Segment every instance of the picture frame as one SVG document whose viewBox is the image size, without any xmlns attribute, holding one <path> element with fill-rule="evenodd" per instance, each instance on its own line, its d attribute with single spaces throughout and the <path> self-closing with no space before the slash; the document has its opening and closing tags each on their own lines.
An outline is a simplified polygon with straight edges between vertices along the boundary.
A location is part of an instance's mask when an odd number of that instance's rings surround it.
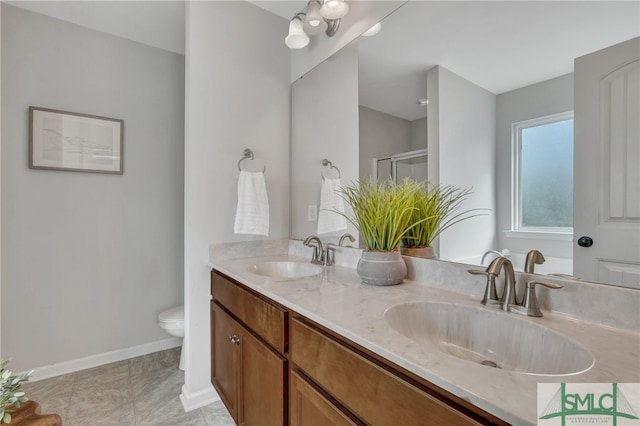
<svg viewBox="0 0 640 426">
<path fill-rule="evenodd" d="M 124 155 L 124 120 L 86 114 L 29 106 L 29 169 L 40 169 L 113 174 L 123 174 Z"/>
</svg>

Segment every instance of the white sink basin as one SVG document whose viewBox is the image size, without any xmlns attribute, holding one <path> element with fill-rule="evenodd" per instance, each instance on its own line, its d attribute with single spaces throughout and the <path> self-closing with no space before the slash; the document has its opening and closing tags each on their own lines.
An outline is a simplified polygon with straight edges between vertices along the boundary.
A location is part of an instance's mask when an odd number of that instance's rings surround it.
<svg viewBox="0 0 640 426">
<path fill-rule="evenodd" d="M 287 261 L 268 261 L 255 264 L 252 267 L 252 272 L 259 275 L 276 278 L 301 278 L 316 275 L 322 272 L 322 268 L 320 266 L 305 262 Z"/>
<path fill-rule="evenodd" d="M 426 344 L 452 356 L 491 367 L 534 375 L 567 375 L 580 373 L 592 368 L 594 361 L 593 356 L 585 349 L 570 339 L 545 327 L 507 313 L 480 306 L 476 307 L 446 303 L 410 302 L 389 307 L 384 315 L 386 322 L 396 331 L 418 343 Z"/>
</svg>

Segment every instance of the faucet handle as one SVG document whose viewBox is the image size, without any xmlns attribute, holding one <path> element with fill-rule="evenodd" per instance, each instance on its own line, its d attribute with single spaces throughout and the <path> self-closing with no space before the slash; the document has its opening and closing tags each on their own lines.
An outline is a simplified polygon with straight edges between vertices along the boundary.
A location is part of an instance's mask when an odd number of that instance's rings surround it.
<svg viewBox="0 0 640 426">
<path fill-rule="evenodd" d="M 324 262 L 324 266 L 332 266 L 335 262 L 335 253 L 336 249 L 334 244 L 332 243 L 328 243 L 325 250 Z"/>
<path fill-rule="evenodd" d="M 482 275 L 487 277 L 487 281 L 481 304 L 486 305 L 495 305 L 499 302 L 497 292 L 494 275 L 490 275 L 487 271 L 470 269 L 466 271 L 473 275 Z"/>
<path fill-rule="evenodd" d="M 539 281 L 528 281 L 526 284 L 524 298 L 521 306 L 513 306 L 509 309 L 513 312 L 524 314 L 528 316 L 541 317 L 543 316 L 538 303 L 535 288 L 536 285 L 541 285 L 553 289 L 559 289 L 563 287 L 561 285 Z"/>
</svg>

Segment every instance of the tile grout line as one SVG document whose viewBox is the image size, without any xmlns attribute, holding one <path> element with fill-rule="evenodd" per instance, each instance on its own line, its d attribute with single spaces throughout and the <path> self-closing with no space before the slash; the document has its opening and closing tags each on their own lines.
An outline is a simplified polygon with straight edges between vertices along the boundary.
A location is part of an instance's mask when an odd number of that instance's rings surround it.
<svg viewBox="0 0 640 426">
<path fill-rule="evenodd" d="M 132 384 L 131 375 L 131 359 L 127 359 L 127 389 L 129 396 L 129 401 L 130 401 L 132 405 L 133 421 L 133 425 L 131 426 L 137 426 L 138 421 L 137 420 L 137 415 L 135 407 L 135 402 L 133 398 Z"/>
</svg>

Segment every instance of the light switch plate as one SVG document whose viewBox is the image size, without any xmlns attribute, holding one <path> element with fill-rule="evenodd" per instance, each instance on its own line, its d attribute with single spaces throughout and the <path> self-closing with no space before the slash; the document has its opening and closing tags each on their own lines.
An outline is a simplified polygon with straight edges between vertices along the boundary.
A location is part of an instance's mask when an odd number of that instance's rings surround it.
<svg viewBox="0 0 640 426">
<path fill-rule="evenodd" d="M 308 215 L 307 220 L 310 221 L 316 221 L 317 219 L 317 205 L 308 205 Z"/>
</svg>

